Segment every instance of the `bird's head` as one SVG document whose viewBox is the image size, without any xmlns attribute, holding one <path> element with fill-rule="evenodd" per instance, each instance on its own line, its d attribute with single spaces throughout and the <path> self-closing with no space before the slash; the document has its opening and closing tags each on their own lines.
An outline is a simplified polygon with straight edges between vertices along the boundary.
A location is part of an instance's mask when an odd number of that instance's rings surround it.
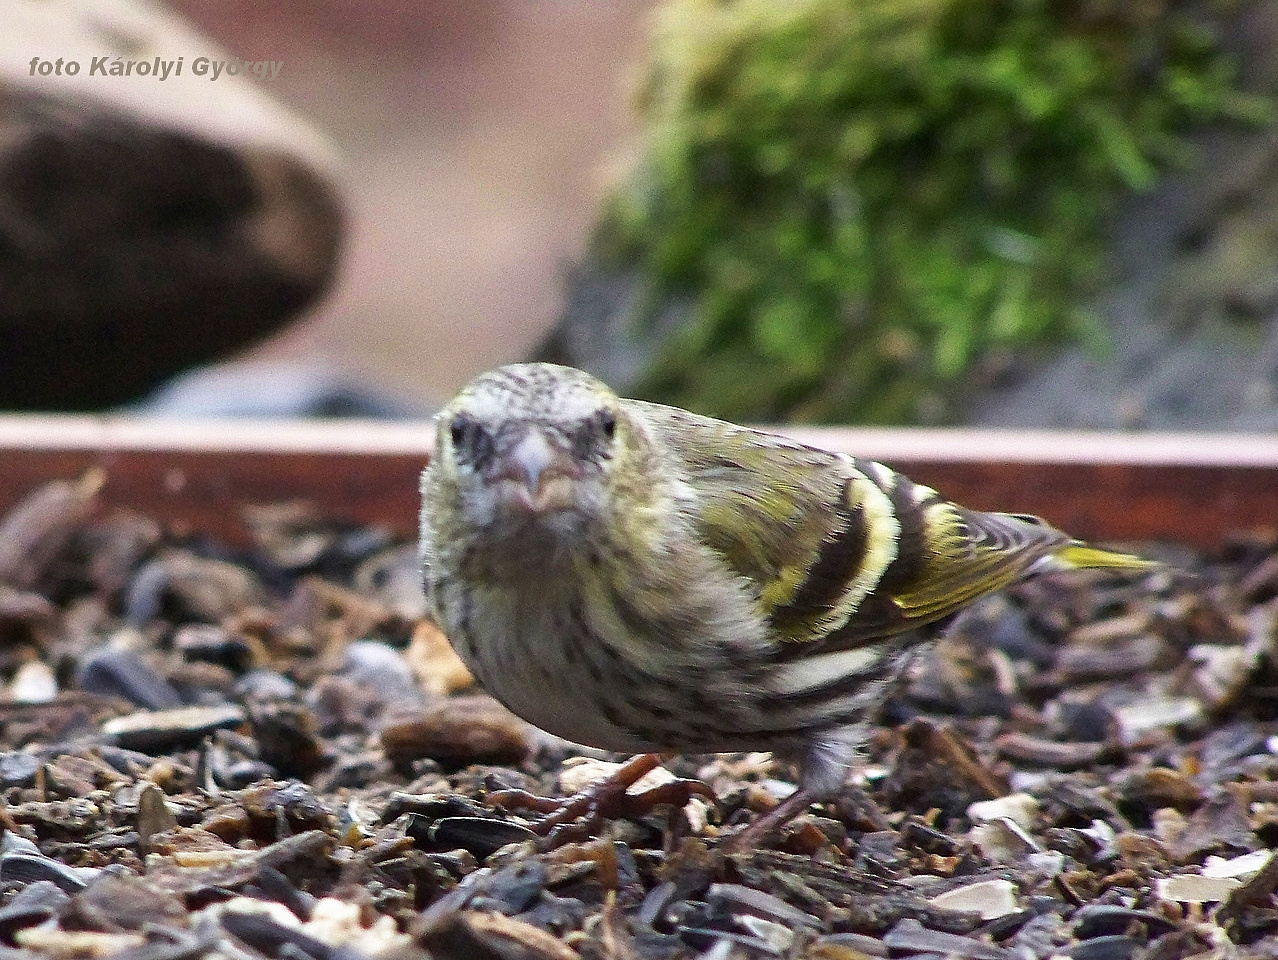
<svg viewBox="0 0 1278 960">
<path fill-rule="evenodd" d="M 440 493 L 463 526 L 525 546 L 528 538 L 553 541 L 560 546 L 612 525 L 619 492 L 624 488 L 624 503 L 632 504 L 644 476 L 651 472 L 652 444 L 642 423 L 629 413 L 614 392 L 596 378 L 570 367 L 538 363 L 509 365 L 481 375 L 464 388 L 438 415 L 433 469 Z"/>
</svg>

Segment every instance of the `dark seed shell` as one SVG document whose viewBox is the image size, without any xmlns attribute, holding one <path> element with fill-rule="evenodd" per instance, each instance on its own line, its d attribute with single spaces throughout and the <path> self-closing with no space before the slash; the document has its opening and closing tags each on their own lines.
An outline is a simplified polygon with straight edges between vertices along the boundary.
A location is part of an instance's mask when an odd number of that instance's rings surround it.
<svg viewBox="0 0 1278 960">
<path fill-rule="evenodd" d="M 69 893 L 83 889 L 101 871 L 94 868 L 73 868 L 47 857 L 26 853 L 16 852 L 0 856 L 0 880 L 28 883 L 47 881 L 54 883 L 61 889 Z"/>
<path fill-rule="evenodd" d="M 429 839 L 436 848 L 447 849 L 460 848 L 468 850 L 481 860 L 509 844 L 536 839 L 537 835 L 522 825 L 490 818 L 466 817 L 448 817 L 436 821 L 430 826 Z"/>
</svg>

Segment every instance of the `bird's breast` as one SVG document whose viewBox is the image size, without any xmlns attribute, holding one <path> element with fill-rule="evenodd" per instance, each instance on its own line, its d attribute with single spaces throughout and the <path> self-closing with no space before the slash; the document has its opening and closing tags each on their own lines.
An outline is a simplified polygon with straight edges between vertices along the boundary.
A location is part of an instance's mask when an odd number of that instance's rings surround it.
<svg viewBox="0 0 1278 960">
<path fill-rule="evenodd" d="M 547 578 L 539 583 L 528 577 L 522 586 L 456 581 L 436 585 L 437 600 L 451 642 L 488 692 L 522 718 L 548 732 L 577 743 L 622 752 L 663 751 L 694 753 L 783 748 L 813 731 L 859 722 L 882 696 L 877 692 L 890 657 L 881 645 L 820 654 L 763 638 L 743 603 L 726 609 L 703 603 L 699 616 L 662 621 L 651 611 L 642 612 L 610 585 L 586 593 L 579 582 Z"/>
<path fill-rule="evenodd" d="M 574 600 L 551 591 L 521 591 L 503 587 L 472 586 L 464 617 L 448 615 L 449 636 L 462 659 L 489 692 L 515 714 L 547 732 L 577 743 L 621 752 L 652 750 L 656 745 L 643 742 L 617 723 L 609 705 L 616 680 L 615 672 L 599 662 L 601 651 L 583 631 L 583 619 L 574 609 Z"/>
</svg>

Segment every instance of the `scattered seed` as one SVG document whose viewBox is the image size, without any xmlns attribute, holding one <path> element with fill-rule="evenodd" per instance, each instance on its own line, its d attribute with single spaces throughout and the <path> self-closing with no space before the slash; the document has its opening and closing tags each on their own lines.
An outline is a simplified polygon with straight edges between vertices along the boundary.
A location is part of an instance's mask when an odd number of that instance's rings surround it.
<svg viewBox="0 0 1278 960">
<path fill-rule="evenodd" d="M 246 720 L 244 709 L 233 705 L 203 707 L 183 707 L 167 710 L 143 711 L 110 720 L 102 725 L 101 732 L 120 747 L 144 752 L 159 751 L 197 743 L 216 730 L 238 726 Z"/>
<path fill-rule="evenodd" d="M 1039 801 L 1031 795 L 1023 793 L 1015 793 L 992 800 L 978 802 L 968 806 L 967 815 L 974 822 L 982 822 L 1000 819 L 1008 819 L 1025 829 L 1031 829 L 1040 806 Z"/>
<path fill-rule="evenodd" d="M 1174 876 L 1156 879 L 1154 885 L 1155 892 L 1163 899 L 1189 903 L 1203 903 L 1224 901 L 1230 893 L 1242 885 L 1241 881 L 1233 877 L 1207 877 L 1196 874 L 1182 874 Z"/>
<path fill-rule="evenodd" d="M 977 882 L 953 889 L 930 899 L 932 905 L 940 909 L 977 913 L 984 920 L 993 920 L 1019 911 L 1015 885 L 1009 881 L 1000 879 Z"/>
<path fill-rule="evenodd" d="M 613 769 L 616 757 L 580 759 L 568 744 L 537 736 L 482 694 L 426 613 L 412 543 L 390 543 L 382 532 L 324 522 L 311 507 L 293 504 L 254 512 L 251 547 L 234 551 L 188 530 L 180 538 L 140 514 L 94 515 L 90 483 L 43 493 L 0 523 L 30 546 L 28 556 L 0 541 L 0 827 L 0 951 L 61 958 L 124 951 L 118 960 L 247 960 L 251 956 L 323 960 L 438 955 L 533 960 L 658 960 L 697 952 L 706 957 L 1065 957 L 1081 960 L 1169 959 L 1265 943 L 1278 935 L 1278 866 L 1267 849 L 1278 835 L 1278 751 L 1270 749 L 1278 687 L 1277 536 L 1209 561 L 1183 557 L 1201 578 L 1041 578 L 1014 586 L 975 610 L 941 645 L 920 651 L 865 743 L 866 774 L 757 849 L 724 853 L 721 839 L 795 789 L 792 770 L 765 754 L 670 759 L 634 792 L 696 777 L 713 789 L 713 805 L 696 798 L 674 817 L 607 818 L 550 852 L 538 852 L 528 813 L 492 803 L 501 793 L 560 798 Z"/>
</svg>

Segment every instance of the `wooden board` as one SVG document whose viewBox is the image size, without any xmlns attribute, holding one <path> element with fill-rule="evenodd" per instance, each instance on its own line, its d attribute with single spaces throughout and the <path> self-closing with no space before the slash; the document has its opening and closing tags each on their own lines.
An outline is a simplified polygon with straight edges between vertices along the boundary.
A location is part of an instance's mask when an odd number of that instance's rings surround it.
<svg viewBox="0 0 1278 960">
<path fill-rule="evenodd" d="M 240 541 L 246 536 L 238 514 L 243 504 L 307 498 L 336 519 L 382 525 L 403 536 L 413 536 L 418 506 L 417 479 L 433 442 L 430 423 L 229 421 L 206 422 L 51 415 L 0 415 L 0 511 L 47 479 L 76 476 L 95 464 L 106 472 L 103 506 L 128 506 L 157 516 L 178 527 Z M 1278 441 L 1264 436 L 948 430 L 794 429 L 786 431 L 814 444 L 884 461 L 970 507 L 1036 513 L 1076 535 L 1105 540 L 1163 539 L 1210 548 L 1236 532 L 1278 532 Z"/>
</svg>

